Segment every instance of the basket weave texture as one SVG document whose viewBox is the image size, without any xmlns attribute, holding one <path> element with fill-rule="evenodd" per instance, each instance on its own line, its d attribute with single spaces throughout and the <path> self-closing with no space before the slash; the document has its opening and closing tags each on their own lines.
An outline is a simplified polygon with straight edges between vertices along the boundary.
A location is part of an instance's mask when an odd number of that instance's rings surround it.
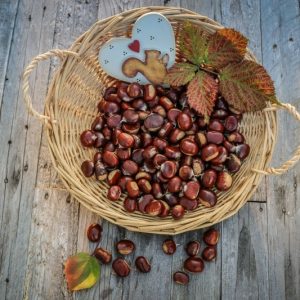
<svg viewBox="0 0 300 300">
<path fill-rule="evenodd" d="M 263 174 L 279 174 L 284 172 L 300 158 L 300 147 L 293 158 L 278 169 L 266 168 L 270 161 L 275 143 L 277 130 L 276 111 L 278 107 L 270 106 L 264 111 L 244 114 L 240 128 L 251 148 L 250 154 L 240 170 L 234 177 L 233 185 L 231 189 L 218 195 L 218 204 L 212 208 L 205 208 L 202 204 L 195 210 L 185 214 L 184 218 L 176 221 L 169 217 L 163 219 L 144 215 L 139 212 L 131 213 L 126 212 L 123 207 L 124 194 L 121 201 L 113 202 L 107 199 L 107 183 L 98 182 L 93 178 L 84 178 L 80 168 L 82 161 L 93 158 L 95 150 L 85 149 L 81 146 L 79 138 L 81 132 L 89 127 L 97 114 L 97 105 L 105 88 L 113 84 L 116 80 L 106 75 L 101 69 L 97 58 L 100 46 L 112 37 L 121 36 L 130 36 L 132 26 L 138 17 L 148 12 L 154 11 L 160 12 L 170 20 L 177 38 L 183 22 L 187 20 L 199 26 L 208 33 L 212 33 L 223 26 L 208 18 L 181 8 L 150 7 L 131 10 L 97 22 L 86 32 L 78 38 L 69 50 L 52 50 L 35 58 L 25 71 L 24 76 L 24 98 L 31 112 L 45 123 L 50 151 L 54 165 L 67 189 L 79 202 L 92 211 L 111 222 L 134 231 L 172 235 L 212 225 L 233 215 L 242 207 L 253 193 L 258 185 Z M 29 88 L 28 77 L 39 61 L 49 58 L 51 56 L 59 56 L 63 61 L 53 79 L 45 103 L 45 114 L 41 115 L 33 109 L 28 92 Z M 291 105 L 286 104 L 281 107 L 290 111 L 300 121 L 300 116 Z M 246 55 L 246 59 L 255 60 L 254 56 L 248 51 Z M 178 44 L 176 51 L 178 55 Z"/>
</svg>

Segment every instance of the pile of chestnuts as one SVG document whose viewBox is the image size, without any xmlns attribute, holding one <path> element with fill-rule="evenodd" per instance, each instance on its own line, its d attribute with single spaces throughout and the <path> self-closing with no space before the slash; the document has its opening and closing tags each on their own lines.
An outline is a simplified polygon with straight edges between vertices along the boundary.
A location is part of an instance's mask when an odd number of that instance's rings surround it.
<svg viewBox="0 0 300 300">
<path fill-rule="evenodd" d="M 115 201 L 120 199 L 122 192 L 127 193 L 124 203 L 125 210 L 129 212 L 139 211 L 154 216 L 165 217 L 171 214 L 174 219 L 181 219 L 187 210 L 195 210 L 200 203 L 206 207 L 214 207 L 217 202 L 216 191 L 227 191 L 232 185 L 232 174 L 237 172 L 240 168 L 243 160 L 248 156 L 250 149 L 249 145 L 245 143 L 245 139 L 238 129 L 238 124 L 242 117 L 241 113 L 229 107 L 224 98 L 219 95 L 209 121 L 189 107 L 184 86 L 177 88 L 165 88 L 149 84 L 142 86 L 137 83 L 128 84 L 123 82 L 119 82 L 113 86 L 107 88 L 98 106 L 99 114 L 92 123 L 91 128 L 82 132 L 80 139 L 83 146 L 97 149 L 93 159 L 84 161 L 81 166 L 83 174 L 87 177 L 95 176 L 97 180 L 106 181 L 110 187 L 107 194 L 108 200 Z"/>
<path fill-rule="evenodd" d="M 205 262 L 210 262 L 216 259 L 217 255 L 217 245 L 220 236 L 219 231 L 213 228 L 211 228 L 205 232 L 204 231 L 203 240 L 206 246 L 202 251 L 200 258 L 199 254 L 201 249 L 201 245 L 199 241 L 195 240 L 188 242 L 185 248 L 185 251 L 188 257 L 184 262 L 182 271 L 176 271 L 173 275 L 173 279 L 177 284 L 187 285 L 189 282 L 189 274 L 194 274 L 203 272 L 205 264 Z M 123 257 L 132 253 L 136 250 L 135 243 L 127 239 L 122 239 L 116 243 L 115 248 L 119 256 L 112 261 L 112 254 L 107 250 L 97 246 L 93 254 L 104 266 L 112 262 L 112 268 L 115 274 L 120 277 L 127 277 L 130 273 L 132 269 L 129 262 Z M 95 223 L 90 225 L 87 231 L 87 237 L 92 242 L 100 242 L 102 234 L 102 228 L 100 224 Z M 138 271 L 142 273 L 149 273 L 151 270 L 151 263 L 146 257 L 142 256 L 135 257 L 135 266 Z M 166 239 L 162 245 L 163 252 L 168 255 L 172 255 L 176 252 L 177 246 L 173 239 Z"/>
</svg>

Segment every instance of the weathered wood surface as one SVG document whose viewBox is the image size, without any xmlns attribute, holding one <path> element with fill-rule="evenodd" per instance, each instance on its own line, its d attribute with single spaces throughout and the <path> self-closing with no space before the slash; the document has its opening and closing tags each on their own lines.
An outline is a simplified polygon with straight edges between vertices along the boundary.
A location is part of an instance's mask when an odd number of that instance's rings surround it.
<svg viewBox="0 0 300 300">
<path fill-rule="evenodd" d="M 290 102 L 300 109 L 300 6 L 297 0 L 252 0 L 165 1 L 65 0 L 0 0 L 0 131 L 1 135 L 0 182 L 0 299 L 230 299 L 300 299 L 300 217 L 299 192 L 300 164 L 283 176 L 266 178 L 248 204 L 234 217 L 218 225 L 222 233 L 222 239 L 218 248 L 219 256 L 216 262 L 208 265 L 205 272 L 198 276 L 192 276 L 190 285 L 185 287 L 172 284 L 171 275 L 174 270 L 180 269 L 184 244 L 191 239 L 200 239 L 202 231 L 193 232 L 176 236 L 175 240 L 180 245 L 174 257 L 167 257 L 159 250 L 164 237 L 129 232 L 103 221 L 104 233 L 103 246 L 112 249 L 116 240 L 127 237 L 136 242 L 137 253 L 142 253 L 152 260 L 153 270 L 149 275 L 138 275 L 135 271 L 129 278 L 119 279 L 112 275 L 109 267 L 102 267 L 101 280 L 93 289 L 72 294 L 67 291 L 62 272 L 62 265 L 67 256 L 78 251 L 87 251 L 92 249 L 85 237 L 85 228 L 92 222 L 101 220 L 74 201 L 62 188 L 50 160 L 46 139 L 39 122 L 28 115 L 22 101 L 20 78 L 23 69 L 33 56 L 53 48 L 68 48 L 73 40 L 87 29 L 97 20 L 134 7 L 153 5 L 182 6 L 208 16 L 227 26 L 236 28 L 249 37 L 250 47 L 272 75 L 280 98 L 285 102 Z M 279 133 L 278 146 L 272 163 L 276 165 L 288 158 L 299 142 L 300 128 L 291 117 L 282 112 L 279 117 Z M 34 105 L 41 112 L 49 80 L 57 61 L 42 63 L 32 77 Z"/>
</svg>

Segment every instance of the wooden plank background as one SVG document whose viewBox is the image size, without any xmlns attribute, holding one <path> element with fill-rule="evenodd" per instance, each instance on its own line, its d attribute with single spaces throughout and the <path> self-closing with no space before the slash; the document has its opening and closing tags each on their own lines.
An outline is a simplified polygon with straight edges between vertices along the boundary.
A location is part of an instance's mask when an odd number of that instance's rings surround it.
<svg viewBox="0 0 300 300">
<path fill-rule="evenodd" d="M 237 28 L 249 38 L 250 47 L 273 77 L 280 100 L 291 103 L 300 109 L 300 3 L 296 0 L 181 0 L 153 0 L 149 1 L 103 0 L 0 0 L 0 128 L 1 140 L 0 175 L 0 299 L 221 299 L 300 299 L 300 211 L 299 196 L 300 164 L 283 176 L 265 178 L 252 199 L 233 217 L 217 226 L 221 230 L 222 238 L 218 250 L 219 256 L 215 263 L 208 264 L 204 274 L 191 277 L 190 285 L 186 287 L 176 285 L 171 281 L 172 272 L 181 267 L 184 243 L 192 239 L 201 239 L 202 230 L 176 236 L 175 240 L 179 244 L 177 253 L 172 257 L 166 257 L 161 250 L 162 236 L 132 233 L 103 221 L 82 207 L 65 192 L 53 168 L 47 147 L 47 142 L 40 123 L 28 115 L 23 103 L 20 80 L 23 69 L 35 55 L 53 48 L 68 48 L 74 40 L 97 20 L 136 7 L 152 5 L 181 6 L 211 17 L 226 26 Z M 79 251 L 88 251 L 92 249 L 85 237 L 85 228 L 93 221 L 102 222 L 104 229 L 103 247 L 111 249 L 117 240 L 127 237 L 137 244 L 137 254 L 142 253 L 151 259 L 153 267 L 151 274 L 143 275 L 133 272 L 129 278 L 121 279 L 111 274 L 111 267 L 102 267 L 100 282 L 92 289 L 72 294 L 67 291 L 63 276 L 63 263 L 68 256 Z M 300 127 L 287 113 L 280 113 L 278 144 L 272 163 L 276 166 L 289 157 L 300 141 Z M 58 61 L 42 63 L 30 80 L 33 88 L 34 105 L 39 111 L 43 111 L 43 102 L 51 75 Z"/>
</svg>

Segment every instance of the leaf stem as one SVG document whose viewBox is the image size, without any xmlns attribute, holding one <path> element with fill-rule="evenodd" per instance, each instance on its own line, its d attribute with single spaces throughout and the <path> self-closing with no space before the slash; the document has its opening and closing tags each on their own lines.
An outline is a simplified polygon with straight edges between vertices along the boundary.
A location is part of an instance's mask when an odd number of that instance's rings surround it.
<svg viewBox="0 0 300 300">
<path fill-rule="evenodd" d="M 199 70 L 205 71 L 206 72 L 210 74 L 212 74 L 216 76 L 220 76 L 219 75 L 218 73 L 208 69 L 203 66 L 199 66 Z"/>
</svg>

